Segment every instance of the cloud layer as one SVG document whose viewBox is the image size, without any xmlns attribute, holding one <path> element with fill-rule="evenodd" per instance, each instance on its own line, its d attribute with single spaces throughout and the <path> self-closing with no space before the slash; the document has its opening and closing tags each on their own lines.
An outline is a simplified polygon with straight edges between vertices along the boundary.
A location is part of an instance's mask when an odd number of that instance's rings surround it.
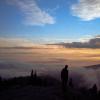
<svg viewBox="0 0 100 100">
<path fill-rule="evenodd" d="M 23 38 L 11 38 L 3 37 L 5 38 L 1 37 L 0 38 L 0 48 L 5 47 L 29 47 L 34 46 L 34 43 L 33 43 L 27 39 Z"/>
<path fill-rule="evenodd" d="M 72 5 L 71 10 L 72 8 L 73 15 L 78 17 L 86 21 L 88 21 L 98 18 L 100 18 L 100 0 L 78 0 L 78 3 Z"/>
<path fill-rule="evenodd" d="M 8 4 L 11 4 L 17 7 L 23 14 L 25 18 L 25 24 L 28 25 L 41 25 L 50 24 L 54 24 L 55 23 L 55 19 L 48 13 L 40 8 L 37 4 L 35 0 L 6 0 L 10 3 Z"/>
<path fill-rule="evenodd" d="M 100 48 L 100 36 L 99 35 L 97 36 L 94 38 L 93 38 L 86 42 L 79 42 L 65 43 L 59 43 L 56 45 L 61 45 L 65 47 L 78 48 Z"/>
</svg>

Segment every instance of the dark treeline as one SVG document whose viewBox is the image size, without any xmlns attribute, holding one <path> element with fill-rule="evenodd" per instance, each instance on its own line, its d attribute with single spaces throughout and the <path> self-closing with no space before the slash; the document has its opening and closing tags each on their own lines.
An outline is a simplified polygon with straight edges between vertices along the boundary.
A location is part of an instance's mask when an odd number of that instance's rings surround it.
<svg viewBox="0 0 100 100">
<path fill-rule="evenodd" d="M 6 79 L 2 79 L 4 78 L 0 77 L 0 90 L 3 90 L 17 86 L 15 87 L 21 87 L 30 85 L 35 86 L 43 86 L 41 87 L 51 86 L 59 83 L 58 80 L 55 79 L 49 76 L 38 76 L 36 71 L 34 71 L 32 70 L 30 74 L 30 76 L 17 77 Z"/>
</svg>

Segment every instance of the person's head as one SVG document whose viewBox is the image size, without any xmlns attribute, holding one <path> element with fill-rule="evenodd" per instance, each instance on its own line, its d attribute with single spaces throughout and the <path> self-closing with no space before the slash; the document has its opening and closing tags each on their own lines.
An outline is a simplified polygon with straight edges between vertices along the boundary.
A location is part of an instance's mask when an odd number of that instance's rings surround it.
<svg viewBox="0 0 100 100">
<path fill-rule="evenodd" d="M 65 65 L 65 69 L 69 68 L 68 67 L 68 65 Z"/>
</svg>

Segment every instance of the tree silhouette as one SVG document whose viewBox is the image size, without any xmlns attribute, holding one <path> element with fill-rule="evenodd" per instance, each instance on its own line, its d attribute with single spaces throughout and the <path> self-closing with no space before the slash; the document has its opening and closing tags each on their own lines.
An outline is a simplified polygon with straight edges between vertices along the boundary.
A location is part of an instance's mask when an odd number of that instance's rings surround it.
<svg viewBox="0 0 100 100">
<path fill-rule="evenodd" d="M 31 74 L 31 78 L 33 78 L 33 70 L 32 68 Z"/>
</svg>

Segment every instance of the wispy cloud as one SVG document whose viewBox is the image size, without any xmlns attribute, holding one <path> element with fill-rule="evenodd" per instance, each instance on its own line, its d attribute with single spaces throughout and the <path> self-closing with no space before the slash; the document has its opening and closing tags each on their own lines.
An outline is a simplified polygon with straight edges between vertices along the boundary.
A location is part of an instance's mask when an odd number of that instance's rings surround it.
<svg viewBox="0 0 100 100">
<path fill-rule="evenodd" d="M 100 0 L 78 0 L 78 3 L 72 5 L 71 7 L 73 15 L 78 17 L 82 19 L 83 20 L 88 21 L 93 20 L 97 18 L 100 18 Z"/>
<path fill-rule="evenodd" d="M 41 25 L 50 24 L 54 24 L 55 22 L 55 18 L 52 16 L 47 12 L 41 9 L 36 2 L 36 0 L 6 0 L 10 3 L 8 4 L 11 4 L 17 7 L 23 14 L 25 18 L 25 24 L 30 25 Z"/>
<path fill-rule="evenodd" d="M 33 44 L 32 41 L 26 40 L 28 39 L 18 38 L 12 38 L 4 37 L 0 37 L 0 47 L 29 47 L 34 46 L 34 42 Z"/>
<path fill-rule="evenodd" d="M 13 49 L 11 48 L 19 49 L 35 49 L 39 48 L 37 49 L 45 48 L 43 49 L 50 48 L 58 48 L 58 46 L 54 46 L 50 45 L 47 46 L 46 44 L 42 44 L 41 41 L 44 41 L 42 40 L 41 39 L 39 43 L 38 40 L 33 39 L 33 40 L 25 38 L 23 38 L 15 37 L 17 38 L 13 37 L 0 37 L 0 49 L 5 49 L 3 48 L 8 49 Z"/>
</svg>

